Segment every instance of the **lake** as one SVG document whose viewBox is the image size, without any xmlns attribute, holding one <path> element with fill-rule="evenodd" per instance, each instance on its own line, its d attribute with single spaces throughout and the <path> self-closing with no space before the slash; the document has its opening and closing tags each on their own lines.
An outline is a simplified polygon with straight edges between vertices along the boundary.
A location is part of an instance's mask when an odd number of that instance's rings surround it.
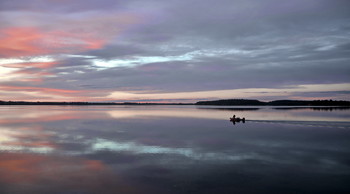
<svg viewBox="0 0 350 194">
<path fill-rule="evenodd" d="M 350 193 L 350 109 L 343 108 L 277 107 L 186 106 L 124 106 L 0 106 L 0 194 L 49 193 L 85 194 L 96 193 L 148 194 L 215 193 L 219 194 L 232 193 Z M 228 120 L 233 115 L 246 118 L 246 122 L 233 123 Z"/>
</svg>

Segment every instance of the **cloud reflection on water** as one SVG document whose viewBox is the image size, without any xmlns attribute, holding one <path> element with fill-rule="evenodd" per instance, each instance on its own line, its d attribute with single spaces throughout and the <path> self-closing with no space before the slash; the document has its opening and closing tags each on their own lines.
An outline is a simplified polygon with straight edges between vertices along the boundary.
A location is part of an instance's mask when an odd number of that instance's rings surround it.
<svg viewBox="0 0 350 194">
<path fill-rule="evenodd" d="M 282 109 L 283 107 L 279 109 L 272 107 L 251 107 L 247 106 L 232 108 L 233 107 L 217 106 L 192 106 L 196 109 L 181 106 L 174 108 L 169 109 L 169 106 L 158 107 L 150 106 L 148 107 L 147 106 L 140 108 L 135 108 L 111 110 L 107 113 L 112 117 L 117 119 L 120 118 L 133 118 L 133 119 L 145 117 L 176 117 L 212 119 L 225 120 L 229 119 L 232 114 L 239 114 L 240 117 L 244 117 L 250 120 L 278 120 L 301 121 L 350 121 L 350 115 L 349 111 L 337 114 L 337 112 L 332 112 L 334 113 L 323 111 L 325 112 L 320 111 L 321 109 L 315 109 L 319 111 L 316 111 L 309 108 L 304 108 L 298 107 L 286 109 Z"/>
<path fill-rule="evenodd" d="M 234 113 L 245 114 L 252 118 L 263 115 L 267 118 L 272 118 L 276 115 L 286 115 L 290 119 L 299 119 L 305 116 L 305 120 L 320 118 L 336 126 L 340 124 L 332 120 L 345 120 L 350 111 L 321 112 L 305 109 L 287 110 L 262 109 L 247 111 L 208 109 L 197 109 L 192 106 L 139 106 L 87 107 L 0 107 L 0 117 L 1 124 L 0 133 L 0 193 L 46 193 L 54 191 L 59 192 L 94 193 L 205 193 L 211 189 L 225 193 L 244 191 L 251 191 L 250 188 L 260 188 L 266 192 L 280 186 L 275 192 L 282 192 L 288 189 L 304 191 L 345 191 L 350 189 L 341 182 L 350 174 L 350 169 L 347 157 L 349 153 L 349 139 L 348 128 L 335 128 L 305 124 L 296 125 L 291 122 L 249 122 L 234 126 L 226 119 Z M 307 184 L 314 180 L 321 185 L 317 189 Z M 290 183 L 289 185 L 282 184 L 277 180 L 284 180 Z M 331 178 L 330 183 L 323 183 Z"/>
<path fill-rule="evenodd" d="M 104 139 L 97 139 L 95 143 L 92 144 L 92 151 L 97 152 L 102 150 L 106 150 L 116 152 L 127 152 L 131 154 L 156 154 L 179 155 L 187 157 L 193 160 L 211 160 L 215 161 L 220 160 L 227 160 L 238 161 L 257 158 L 256 154 L 251 153 L 251 154 L 246 153 L 242 154 L 228 155 L 230 154 L 211 152 L 207 152 L 203 153 L 197 152 L 191 148 L 173 148 L 157 146 L 151 146 L 147 145 L 137 144 L 133 142 L 129 142 L 121 143 L 113 141 L 109 141 Z"/>
</svg>

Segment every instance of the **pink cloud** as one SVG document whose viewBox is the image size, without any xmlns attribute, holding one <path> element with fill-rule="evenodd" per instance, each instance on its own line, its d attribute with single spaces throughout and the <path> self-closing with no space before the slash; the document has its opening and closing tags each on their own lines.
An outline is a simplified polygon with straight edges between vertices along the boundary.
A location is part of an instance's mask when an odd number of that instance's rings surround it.
<svg viewBox="0 0 350 194">
<path fill-rule="evenodd" d="M 46 49 L 37 44 L 46 36 L 41 32 L 35 28 L 21 27 L 15 27 L 17 28 L 12 28 L 0 29 L 0 52 L 2 57 L 13 57 L 26 56 L 44 54 L 49 53 Z"/>
<path fill-rule="evenodd" d="M 137 22 L 136 16 L 132 14 L 115 14 L 111 15 L 86 15 L 86 17 L 78 18 L 68 16 L 60 18 L 54 18 L 55 23 L 46 23 L 43 19 L 40 23 L 41 18 L 37 18 L 38 22 L 29 26 L 21 26 L 14 21 L 12 26 L 9 26 L 0 28 L 0 57 L 9 58 L 28 56 L 34 56 L 52 54 L 70 53 L 70 54 L 88 50 L 101 48 L 125 30 L 132 24 Z"/>
<path fill-rule="evenodd" d="M 83 51 L 87 50 L 96 49 L 103 47 L 106 43 L 110 37 L 103 38 L 98 36 L 94 34 L 82 34 L 70 32 L 56 31 L 45 31 L 38 28 L 28 27 L 10 27 L 12 28 L 0 29 L 0 57 L 11 58 L 16 57 L 31 56 L 35 56 L 51 54 L 56 54 L 69 52 L 70 53 L 74 53 Z"/>
</svg>

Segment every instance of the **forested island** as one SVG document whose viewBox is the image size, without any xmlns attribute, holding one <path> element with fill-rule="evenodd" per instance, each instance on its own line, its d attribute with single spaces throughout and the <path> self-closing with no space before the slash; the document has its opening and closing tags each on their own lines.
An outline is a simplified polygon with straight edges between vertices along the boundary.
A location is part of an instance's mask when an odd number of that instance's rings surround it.
<svg viewBox="0 0 350 194">
<path fill-rule="evenodd" d="M 136 102 L 124 102 L 120 103 L 112 102 L 43 102 L 37 101 L 39 102 L 21 101 L 0 101 L 0 105 L 78 105 L 82 106 L 91 105 L 205 105 L 228 106 L 343 106 L 350 107 L 350 101 L 325 100 L 278 100 L 267 102 L 257 100 L 243 99 L 222 99 L 224 100 L 204 101 L 199 101 L 195 103 L 158 103 Z"/>
</svg>

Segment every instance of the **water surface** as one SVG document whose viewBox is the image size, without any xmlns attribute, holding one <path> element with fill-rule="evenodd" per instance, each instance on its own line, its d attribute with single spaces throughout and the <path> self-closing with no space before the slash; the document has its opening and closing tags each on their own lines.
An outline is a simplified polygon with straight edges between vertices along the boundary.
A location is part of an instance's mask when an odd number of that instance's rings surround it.
<svg viewBox="0 0 350 194">
<path fill-rule="evenodd" d="M 167 194 L 178 193 L 348 193 L 350 189 L 348 182 L 350 178 L 350 110 L 333 108 L 246 107 L 186 106 L 0 106 L 0 193 L 161 193 Z M 232 123 L 227 119 L 234 114 L 247 119 L 246 123 Z"/>
</svg>

